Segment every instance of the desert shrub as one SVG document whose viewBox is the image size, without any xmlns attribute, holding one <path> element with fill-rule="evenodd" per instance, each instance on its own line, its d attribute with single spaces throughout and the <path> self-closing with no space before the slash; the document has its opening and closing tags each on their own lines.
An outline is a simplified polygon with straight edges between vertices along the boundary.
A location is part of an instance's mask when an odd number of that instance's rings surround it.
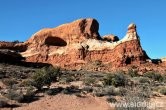
<svg viewBox="0 0 166 110">
<path fill-rule="evenodd" d="M 55 95 L 56 92 L 52 89 L 48 89 L 50 90 L 46 90 L 45 93 L 48 95 Z"/>
<path fill-rule="evenodd" d="M 71 93 L 69 89 L 67 88 L 66 88 L 62 90 L 62 93 L 65 94 L 70 94 Z"/>
<path fill-rule="evenodd" d="M 52 82 L 57 80 L 57 79 L 60 75 L 60 69 L 58 68 L 54 68 L 50 66 L 51 67 L 45 67 L 36 71 L 34 75 L 32 77 L 33 82 L 33 86 L 34 86 L 39 90 L 41 90 L 44 85 L 47 85 L 49 87 Z"/>
<path fill-rule="evenodd" d="M 140 76 L 138 73 L 138 71 L 134 69 L 129 69 L 128 71 L 128 75 L 132 77 L 136 77 Z"/>
<path fill-rule="evenodd" d="M 85 77 L 83 81 L 83 84 L 87 85 L 85 86 L 90 86 L 96 84 L 96 79 L 92 77 Z"/>
<path fill-rule="evenodd" d="M 166 95 L 166 88 L 164 87 L 160 89 L 160 93 L 164 95 Z"/>
<path fill-rule="evenodd" d="M 137 106 L 137 103 L 148 102 L 148 99 L 143 96 L 140 96 L 139 93 L 141 91 L 134 90 L 132 90 L 128 92 L 127 93 L 120 102 L 117 102 L 119 103 L 115 105 L 115 110 L 148 110 L 147 106 Z M 120 105 L 122 106 L 119 106 Z M 127 106 L 128 105 L 130 106 Z"/>
<path fill-rule="evenodd" d="M 84 91 L 88 93 L 93 92 L 93 88 L 90 86 L 86 86 L 82 88 L 82 91 Z"/>
<path fill-rule="evenodd" d="M 93 95 L 99 97 L 101 97 L 107 94 L 103 92 L 103 88 L 101 87 L 96 87 L 98 88 L 94 88 L 93 91 Z"/>
<path fill-rule="evenodd" d="M 126 95 L 128 91 L 127 90 L 126 88 L 120 87 L 119 87 L 117 91 L 117 95 L 124 96 Z"/>
<path fill-rule="evenodd" d="M 75 93 L 74 95 L 78 97 L 84 97 L 80 94 L 82 93 Z"/>
<path fill-rule="evenodd" d="M 93 95 L 97 97 L 101 97 L 105 95 L 101 92 L 94 92 Z"/>
<path fill-rule="evenodd" d="M 139 79 L 139 83 L 150 83 L 150 79 L 146 77 L 140 77 Z"/>
<path fill-rule="evenodd" d="M 103 84 L 106 85 L 112 85 L 116 87 L 121 86 L 125 86 L 126 82 L 127 82 L 127 78 L 125 74 L 123 72 L 119 72 L 115 74 L 108 74 L 104 79 L 104 80 Z"/>
<path fill-rule="evenodd" d="M 23 100 L 22 98 L 21 102 L 32 102 L 30 101 L 34 100 L 35 95 L 35 91 L 33 87 L 31 86 L 29 87 L 28 87 L 25 94 L 23 94 Z"/>
<path fill-rule="evenodd" d="M 120 91 L 119 88 L 115 88 L 114 86 L 107 86 L 103 87 L 97 87 L 93 88 L 93 95 L 98 97 L 107 96 L 115 96 L 120 95 Z"/>
<path fill-rule="evenodd" d="M 166 83 L 166 72 L 162 75 L 163 79 L 163 82 Z"/>
<path fill-rule="evenodd" d="M 45 91 L 46 94 L 49 95 L 55 95 L 63 90 L 63 88 L 59 87 L 57 88 L 52 88 Z"/>
<path fill-rule="evenodd" d="M 97 60 L 93 62 L 95 66 L 96 65 L 97 66 L 102 64 L 102 62 L 103 61 Z"/>
<path fill-rule="evenodd" d="M 7 101 L 8 100 L 4 98 L 0 98 L 0 108 L 7 107 L 9 105 Z"/>
<path fill-rule="evenodd" d="M 103 92 L 102 90 L 103 94 L 111 96 L 109 95 L 111 95 L 115 96 L 119 94 L 119 93 L 118 89 L 113 86 L 105 86 L 107 87 L 103 88 Z"/>
<path fill-rule="evenodd" d="M 72 86 L 64 88 L 61 92 L 64 94 L 69 94 L 80 93 L 81 91 L 78 86 L 73 86 L 72 84 Z"/>
<path fill-rule="evenodd" d="M 24 87 L 28 87 L 33 85 L 33 81 L 30 79 L 26 79 L 22 81 L 19 85 L 19 86 Z"/>
<path fill-rule="evenodd" d="M 105 100 L 107 100 L 107 102 L 112 103 L 114 103 L 118 101 L 113 97 L 109 97 Z"/>
<path fill-rule="evenodd" d="M 155 81 L 163 81 L 163 78 L 161 74 L 153 72 L 154 71 L 151 71 L 146 73 L 142 76 L 147 77 L 153 79 Z"/>
<path fill-rule="evenodd" d="M 114 75 L 110 73 L 111 74 L 106 75 L 106 78 L 105 76 L 103 84 L 106 85 L 112 85 L 112 80 L 114 79 Z"/>
<path fill-rule="evenodd" d="M 5 95 L 8 99 L 13 100 L 20 102 L 22 101 L 24 97 L 23 98 L 23 93 L 19 93 L 14 90 L 10 89 L 9 89 L 6 95 Z"/>
<path fill-rule="evenodd" d="M 137 86 L 136 88 L 138 93 L 138 96 L 146 98 L 150 98 L 150 97 L 152 94 L 152 85 L 148 83 L 145 83 L 145 84 Z"/>
<path fill-rule="evenodd" d="M 70 76 L 72 77 L 68 77 L 60 78 L 59 81 L 60 83 L 65 84 L 69 83 L 73 81 L 74 81 L 74 77 Z"/>
<path fill-rule="evenodd" d="M 33 87 L 29 87 L 27 88 L 25 93 L 22 92 L 22 90 L 16 90 L 18 91 L 11 89 L 8 90 L 7 94 L 5 94 L 6 97 L 11 100 L 14 100 L 20 103 L 26 102 L 30 102 L 34 99 L 35 93 L 35 91 Z"/>
<path fill-rule="evenodd" d="M 13 79 L 3 79 L 2 81 L 3 85 L 4 83 L 7 87 L 8 85 L 11 89 L 13 85 L 18 83 L 17 80 Z"/>
</svg>

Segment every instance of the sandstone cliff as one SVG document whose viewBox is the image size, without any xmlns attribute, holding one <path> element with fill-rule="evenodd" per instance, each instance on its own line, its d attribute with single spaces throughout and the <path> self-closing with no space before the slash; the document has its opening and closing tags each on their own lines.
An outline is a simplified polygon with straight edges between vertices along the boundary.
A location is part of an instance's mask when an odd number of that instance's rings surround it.
<svg viewBox="0 0 166 110">
<path fill-rule="evenodd" d="M 99 30 L 99 23 L 94 19 L 88 19 L 80 19 L 71 23 L 64 24 L 60 26 L 53 28 L 42 29 L 33 35 L 30 39 L 23 43 L 13 44 L 0 44 L 0 48 L 8 48 L 19 51 L 22 56 L 25 57 L 25 61 L 29 62 L 42 63 L 47 63 L 51 64 L 55 66 L 60 66 L 64 68 L 79 68 L 83 65 L 85 65 L 90 62 L 100 61 L 104 64 L 111 63 L 113 67 L 118 67 L 125 66 L 130 64 L 134 64 L 139 65 L 145 62 L 148 58 L 145 52 L 141 46 L 139 37 L 137 33 L 136 26 L 135 24 L 129 24 L 127 32 L 123 39 L 119 40 L 116 36 L 110 35 L 104 38 L 100 37 L 98 30 Z M 112 40 L 111 42 L 108 40 Z"/>
<path fill-rule="evenodd" d="M 141 47 L 139 37 L 137 34 L 136 28 L 135 24 L 130 24 L 126 35 L 123 39 L 118 41 L 112 42 L 102 40 L 98 32 L 99 26 L 98 22 L 96 20 L 92 19 L 81 19 L 71 23 L 65 24 L 55 28 L 45 29 L 41 30 L 33 35 L 29 40 L 21 44 L 16 44 L 27 48 L 24 52 L 21 52 L 22 56 L 25 57 L 27 62 L 36 62 L 49 63 L 55 66 L 68 67 L 73 66 L 71 67 L 75 67 L 83 65 L 89 62 L 92 62 L 98 60 L 102 61 L 104 63 L 112 63 L 114 67 L 115 65 L 116 67 L 123 66 L 129 64 L 139 64 L 142 62 L 146 61 L 147 57 L 147 56 Z"/>
</svg>

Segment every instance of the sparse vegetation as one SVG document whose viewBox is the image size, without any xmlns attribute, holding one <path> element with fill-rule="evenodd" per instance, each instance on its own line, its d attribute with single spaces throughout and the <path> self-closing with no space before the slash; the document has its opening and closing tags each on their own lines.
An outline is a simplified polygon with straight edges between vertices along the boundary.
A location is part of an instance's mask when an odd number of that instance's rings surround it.
<svg viewBox="0 0 166 110">
<path fill-rule="evenodd" d="M 135 69 L 129 69 L 128 71 L 128 75 L 132 77 L 136 77 L 141 76 L 137 73 L 139 72 Z"/>
<path fill-rule="evenodd" d="M 90 86 L 86 86 L 82 88 L 82 92 L 83 91 L 88 93 L 93 92 L 93 88 Z"/>
<path fill-rule="evenodd" d="M 150 71 L 146 73 L 142 76 L 150 78 L 155 81 L 159 81 L 162 82 L 163 80 L 163 78 L 161 74 L 151 71 Z"/>
<path fill-rule="evenodd" d="M 114 103 L 118 101 L 113 97 L 108 97 L 107 100 L 107 102 L 112 103 Z"/>
<path fill-rule="evenodd" d="M 139 83 L 150 83 L 150 79 L 146 77 L 140 77 L 139 79 Z"/>
<path fill-rule="evenodd" d="M 119 102 L 118 98 L 122 98 L 125 102 L 138 101 L 148 101 L 152 95 L 152 91 L 166 95 L 165 83 L 166 75 L 161 75 L 158 73 L 152 72 L 148 72 L 142 75 L 138 74 L 137 68 L 133 68 L 126 72 L 126 74 L 122 71 L 116 71 L 118 72 L 107 74 L 109 73 L 97 72 L 98 73 L 85 71 L 84 72 L 80 71 L 65 71 L 67 70 L 60 71 L 60 68 L 45 67 L 40 69 L 40 68 L 35 71 L 26 70 L 24 73 L 20 72 L 16 75 L 15 73 L 10 74 L 3 73 L 1 82 L 6 86 L 6 90 L 0 91 L 1 94 L 6 97 L 7 100 L 16 100 L 13 102 L 22 103 L 29 103 L 37 99 L 38 95 L 41 94 L 44 96 L 47 95 L 56 95 L 60 93 L 68 95 L 75 95 L 81 98 L 87 95 L 92 95 L 98 97 L 107 97 L 106 101 L 110 103 L 117 103 Z M 2 102 L 0 99 L 0 107 L 9 106 L 3 98 Z M 130 109 L 137 110 L 138 108 L 134 108 L 116 107 L 117 110 L 125 110 Z M 52 82 L 58 82 L 58 87 L 53 87 L 49 88 Z M 77 83 L 73 82 L 78 80 L 79 86 L 73 84 Z M 148 108 L 144 107 L 139 109 L 145 110 Z M 100 65 L 98 61 L 96 65 Z M 62 86 L 64 83 L 65 87 Z M 134 99 L 137 97 L 139 99 Z"/>
<path fill-rule="evenodd" d="M 83 83 L 87 86 L 91 86 L 95 84 L 96 84 L 96 79 L 92 77 L 85 77 L 85 80 L 84 78 Z"/>
<path fill-rule="evenodd" d="M 9 79 L 5 78 L 7 79 L 3 79 L 2 82 L 4 84 L 7 86 L 9 86 L 11 89 L 13 85 L 18 83 L 17 80 L 12 78 Z"/>
<path fill-rule="evenodd" d="M 105 78 L 103 84 L 106 85 L 112 85 L 116 87 L 121 86 L 125 86 L 126 82 L 127 84 L 127 79 L 126 75 L 122 72 L 118 72 L 114 74 L 108 74 Z"/>
<path fill-rule="evenodd" d="M 44 68 L 37 70 L 33 76 L 32 75 L 33 85 L 34 86 L 39 90 L 41 90 L 44 85 L 47 85 L 49 87 L 52 82 L 57 80 L 57 79 L 60 75 L 60 69 L 58 68 L 48 67 L 44 67 Z"/>
<path fill-rule="evenodd" d="M 22 102 L 22 101 L 24 98 L 23 94 L 20 90 L 20 92 L 18 92 L 12 89 L 9 89 L 6 95 L 5 93 L 5 95 L 8 99 L 17 101 L 18 102 Z"/>
<path fill-rule="evenodd" d="M 143 95 L 141 95 L 139 94 L 143 92 L 142 89 L 140 89 L 136 87 L 137 88 L 134 88 L 131 90 L 127 92 L 127 93 L 120 102 L 117 103 L 122 106 L 115 105 L 115 110 L 148 110 L 147 106 L 138 106 L 135 104 L 144 102 L 148 103 L 148 98 Z M 145 90 L 144 92 L 146 92 Z"/>
<path fill-rule="evenodd" d="M 160 89 L 160 93 L 164 95 L 166 95 L 166 88 L 164 87 Z"/>
</svg>

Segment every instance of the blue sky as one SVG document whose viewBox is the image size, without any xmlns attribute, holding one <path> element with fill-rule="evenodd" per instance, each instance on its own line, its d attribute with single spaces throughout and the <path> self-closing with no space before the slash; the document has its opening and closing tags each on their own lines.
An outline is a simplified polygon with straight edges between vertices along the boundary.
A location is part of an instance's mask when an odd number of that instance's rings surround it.
<svg viewBox="0 0 166 110">
<path fill-rule="evenodd" d="M 97 19 L 100 25 L 99 31 L 100 35 L 113 34 L 117 35 L 120 39 L 124 37 L 126 33 L 128 25 L 133 21 L 137 26 L 138 33 L 141 39 L 141 43 L 143 48 L 151 58 L 158 58 L 166 56 L 166 0 L 0 0 L 0 40 L 7 41 L 12 41 L 16 40 L 23 41 L 27 40 L 33 34 L 42 28 L 53 27 L 76 20 L 82 18 L 93 18 Z"/>
</svg>

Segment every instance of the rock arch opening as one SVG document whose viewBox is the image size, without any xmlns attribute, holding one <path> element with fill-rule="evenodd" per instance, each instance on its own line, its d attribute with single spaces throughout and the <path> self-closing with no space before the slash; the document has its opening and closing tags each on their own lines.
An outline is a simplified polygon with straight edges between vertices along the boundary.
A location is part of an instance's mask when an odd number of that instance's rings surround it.
<svg viewBox="0 0 166 110">
<path fill-rule="evenodd" d="M 64 40 L 58 37 L 54 37 L 50 36 L 46 38 L 45 43 L 46 45 L 55 46 L 66 46 L 67 44 L 68 43 Z"/>
<path fill-rule="evenodd" d="M 131 64 L 131 58 L 128 57 L 125 62 L 127 64 Z"/>
</svg>

